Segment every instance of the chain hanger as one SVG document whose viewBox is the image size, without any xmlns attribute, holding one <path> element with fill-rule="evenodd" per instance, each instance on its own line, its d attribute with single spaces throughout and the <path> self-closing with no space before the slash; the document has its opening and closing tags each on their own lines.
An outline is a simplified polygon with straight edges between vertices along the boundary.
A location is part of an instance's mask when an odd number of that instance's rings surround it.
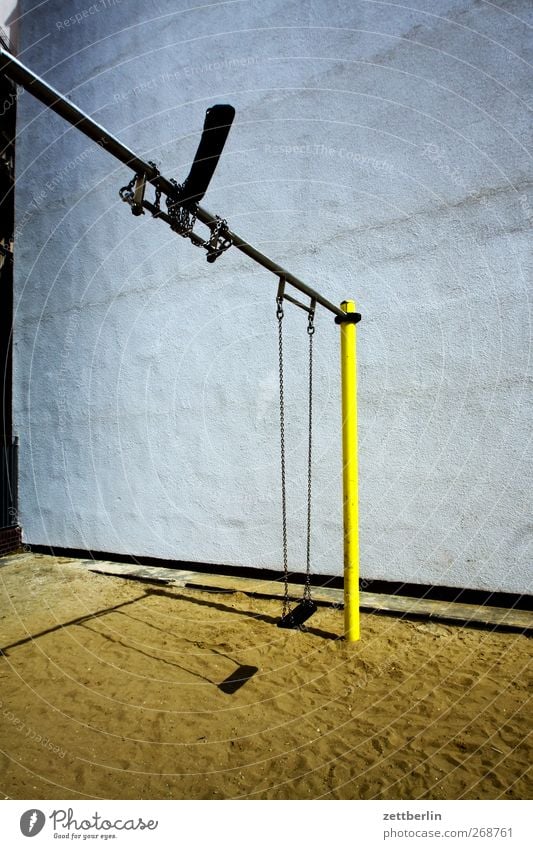
<svg viewBox="0 0 533 849">
<path fill-rule="evenodd" d="M 308 307 L 285 292 L 285 278 L 280 277 L 276 303 L 276 316 L 278 323 L 279 396 L 280 446 L 281 468 L 282 536 L 284 591 L 282 606 L 282 617 L 277 626 L 290 629 L 300 627 L 317 609 L 311 594 L 311 529 L 312 507 L 312 432 L 313 410 L 313 339 L 315 331 L 314 321 L 316 301 L 312 298 Z M 289 591 L 286 473 L 285 422 L 284 372 L 283 325 L 284 312 L 283 304 L 284 299 L 305 310 L 308 314 L 307 334 L 309 339 L 308 370 L 308 420 L 307 487 L 306 562 L 306 573 L 302 601 L 296 608 L 291 609 Z"/>
</svg>

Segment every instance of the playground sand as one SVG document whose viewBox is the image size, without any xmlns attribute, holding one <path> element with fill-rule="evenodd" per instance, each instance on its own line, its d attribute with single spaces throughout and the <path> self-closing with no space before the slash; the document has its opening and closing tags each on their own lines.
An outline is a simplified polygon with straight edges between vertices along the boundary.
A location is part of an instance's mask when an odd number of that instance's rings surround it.
<svg viewBox="0 0 533 849">
<path fill-rule="evenodd" d="M 93 574 L 80 561 L 27 555 L 0 560 L 1 595 L 0 720 L 1 791 L 10 798 L 53 799 L 111 798 L 262 799 L 458 799 L 530 798 L 527 774 L 532 755 L 527 743 L 528 663 L 531 643 L 525 636 L 375 615 L 362 615 L 362 641 L 348 646 L 340 640 L 343 612 L 323 606 L 309 622 L 307 633 L 276 629 L 280 602 L 228 593 L 191 591 Z M 222 683 L 236 673 L 245 681 L 238 689 Z"/>
</svg>

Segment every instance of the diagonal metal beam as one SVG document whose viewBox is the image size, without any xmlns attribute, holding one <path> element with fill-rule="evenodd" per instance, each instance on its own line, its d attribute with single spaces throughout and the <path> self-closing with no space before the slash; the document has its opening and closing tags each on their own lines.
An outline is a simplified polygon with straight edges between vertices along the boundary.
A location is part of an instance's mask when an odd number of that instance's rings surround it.
<svg viewBox="0 0 533 849">
<path fill-rule="evenodd" d="M 113 156 L 136 173 L 145 175 L 147 181 L 167 197 L 176 198 L 176 186 L 169 180 L 162 176 L 154 165 L 142 159 L 114 136 L 22 63 L 6 50 L 0 47 L 0 70 L 32 95 Z M 254 247 L 235 232 L 225 228 L 224 235 L 232 240 L 234 246 L 251 259 L 296 289 L 341 319 L 345 319 L 345 314 L 341 309 L 280 265 Z M 218 217 L 198 205 L 196 209 L 196 218 L 207 226 L 216 224 Z M 164 218 L 164 214 L 158 216 Z"/>
</svg>

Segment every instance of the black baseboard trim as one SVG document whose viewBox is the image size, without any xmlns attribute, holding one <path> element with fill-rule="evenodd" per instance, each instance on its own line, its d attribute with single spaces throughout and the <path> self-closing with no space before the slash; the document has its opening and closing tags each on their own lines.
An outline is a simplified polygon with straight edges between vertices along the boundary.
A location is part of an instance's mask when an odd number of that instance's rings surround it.
<svg viewBox="0 0 533 849">
<path fill-rule="evenodd" d="M 484 591 L 476 589 L 386 581 L 375 579 L 361 578 L 360 589 L 366 592 L 461 603 L 533 611 L 533 595 Z M 261 580 L 282 580 L 282 573 L 274 570 L 218 565 L 166 559 L 147 556 L 139 556 L 87 550 L 37 545 L 25 546 L 33 552 L 60 557 L 68 557 L 87 560 L 97 560 L 178 569 L 202 573 L 253 578 Z M 313 574 L 311 582 L 313 586 L 333 587 L 340 589 L 343 585 L 343 577 Z M 289 577 L 290 583 L 302 583 L 305 579 L 305 574 L 292 572 Z"/>
</svg>

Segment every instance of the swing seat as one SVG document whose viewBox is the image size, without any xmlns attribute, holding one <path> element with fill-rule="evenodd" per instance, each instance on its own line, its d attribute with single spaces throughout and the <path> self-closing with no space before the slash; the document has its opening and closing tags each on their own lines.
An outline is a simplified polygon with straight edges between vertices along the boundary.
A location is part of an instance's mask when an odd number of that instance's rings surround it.
<svg viewBox="0 0 533 849">
<path fill-rule="evenodd" d="M 317 611 L 317 606 L 315 602 L 310 599 L 304 599 L 291 611 L 279 620 L 276 627 L 288 629 L 296 629 L 300 626 Z"/>
</svg>

